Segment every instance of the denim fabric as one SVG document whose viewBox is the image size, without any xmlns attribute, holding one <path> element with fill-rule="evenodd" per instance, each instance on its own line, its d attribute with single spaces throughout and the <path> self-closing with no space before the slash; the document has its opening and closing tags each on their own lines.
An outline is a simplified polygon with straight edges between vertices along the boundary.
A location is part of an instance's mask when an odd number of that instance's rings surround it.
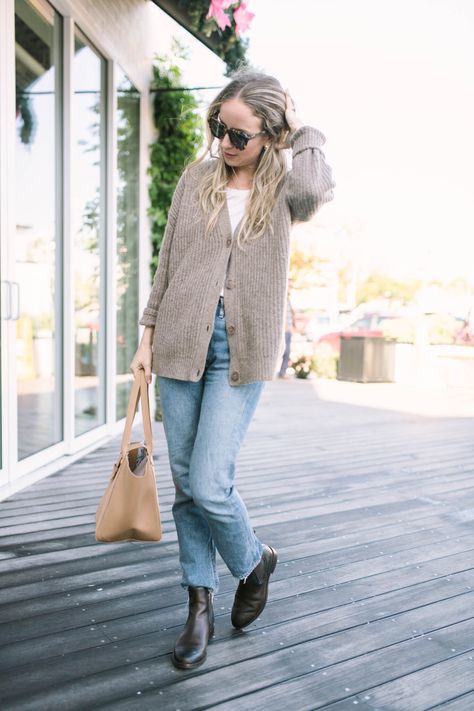
<svg viewBox="0 0 474 711">
<path fill-rule="evenodd" d="M 264 547 L 256 536 L 250 522 L 247 510 L 234 484 L 236 458 L 264 387 L 264 380 L 235 386 L 229 384 L 229 354 L 223 297 L 220 297 L 215 316 L 213 334 L 209 345 L 204 373 L 199 382 L 187 381 L 158 376 L 164 427 L 175 490 L 175 498 L 172 510 L 178 536 L 180 561 L 182 572 L 182 586 L 204 586 L 218 592 L 219 582 L 216 566 L 216 548 L 233 576 L 239 579 L 246 578 L 260 560 Z"/>
</svg>

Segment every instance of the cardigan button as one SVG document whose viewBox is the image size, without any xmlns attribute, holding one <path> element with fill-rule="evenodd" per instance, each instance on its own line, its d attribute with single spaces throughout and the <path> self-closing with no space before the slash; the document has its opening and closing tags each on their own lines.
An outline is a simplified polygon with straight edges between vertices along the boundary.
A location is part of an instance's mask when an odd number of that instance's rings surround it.
<svg viewBox="0 0 474 711">
<path fill-rule="evenodd" d="M 239 373 L 238 371 L 234 371 L 231 376 L 231 380 L 235 382 L 236 381 L 239 379 Z"/>
<path fill-rule="evenodd" d="M 230 247 L 232 243 L 232 239 L 230 238 L 228 238 L 226 242 L 226 246 L 229 247 Z"/>
<path fill-rule="evenodd" d="M 234 335 L 235 331 L 235 326 L 231 325 L 228 328 L 228 334 L 230 335 Z"/>
<path fill-rule="evenodd" d="M 231 289 L 233 288 L 235 284 L 233 280 L 232 279 L 228 279 L 226 282 L 226 287 L 227 289 Z"/>
</svg>

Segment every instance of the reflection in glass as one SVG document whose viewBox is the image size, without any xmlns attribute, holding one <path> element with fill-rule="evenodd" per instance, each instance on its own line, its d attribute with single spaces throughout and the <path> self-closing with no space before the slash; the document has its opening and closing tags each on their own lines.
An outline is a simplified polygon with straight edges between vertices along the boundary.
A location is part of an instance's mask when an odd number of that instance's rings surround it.
<svg viewBox="0 0 474 711">
<path fill-rule="evenodd" d="M 71 220 L 72 224 L 75 321 L 75 434 L 79 435 L 105 422 L 105 382 L 102 376 L 105 353 L 105 338 L 103 313 L 105 296 L 103 272 L 106 257 L 103 253 L 104 223 L 105 212 L 104 208 L 105 122 L 103 80 L 104 74 L 104 60 L 76 33 L 72 80 L 73 84 L 72 119 L 73 124 Z"/>
<path fill-rule="evenodd" d="M 59 169 L 61 128 L 57 120 L 60 82 L 58 59 L 60 55 L 60 17 L 51 11 L 49 17 L 44 17 L 23 0 L 15 0 L 16 146 L 16 201 L 15 205 L 16 233 L 12 246 L 15 252 L 15 279 L 18 283 L 19 317 L 16 323 L 16 358 L 18 413 L 18 460 L 22 459 L 62 440 L 62 380 L 60 298 L 62 287 L 59 267 L 60 259 L 60 222 L 58 206 L 61 202 Z"/>
<path fill-rule="evenodd" d="M 117 85 L 117 232 L 116 279 L 117 313 L 117 391 L 116 419 L 125 418 L 133 375 L 130 370 L 130 364 L 138 346 L 138 243 L 139 159 L 139 109 L 140 95 L 125 75 L 118 69 Z"/>
</svg>

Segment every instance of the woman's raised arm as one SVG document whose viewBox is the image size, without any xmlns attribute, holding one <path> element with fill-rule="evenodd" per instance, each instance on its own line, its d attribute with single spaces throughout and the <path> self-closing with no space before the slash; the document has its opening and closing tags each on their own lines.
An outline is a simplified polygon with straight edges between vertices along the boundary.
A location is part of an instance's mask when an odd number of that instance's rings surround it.
<svg viewBox="0 0 474 711">
<path fill-rule="evenodd" d="M 298 128 L 290 137 L 290 145 L 292 149 L 292 168 L 287 176 L 286 198 L 290 209 L 292 221 L 307 221 L 325 203 L 333 199 L 334 195 L 333 190 L 336 185 L 332 176 L 332 169 L 327 163 L 321 147 L 326 141 L 324 134 L 315 127 L 304 125 Z"/>
</svg>

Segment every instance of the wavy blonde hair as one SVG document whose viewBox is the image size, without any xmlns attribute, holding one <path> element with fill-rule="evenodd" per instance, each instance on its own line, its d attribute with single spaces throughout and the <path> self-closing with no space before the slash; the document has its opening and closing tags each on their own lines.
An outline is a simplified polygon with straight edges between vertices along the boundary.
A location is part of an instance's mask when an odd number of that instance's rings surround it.
<svg viewBox="0 0 474 711">
<path fill-rule="evenodd" d="M 208 123 L 209 118 L 220 110 L 221 105 L 227 100 L 237 98 L 244 102 L 261 121 L 261 130 L 266 132 L 268 139 L 268 148 L 264 149 L 260 153 L 246 210 L 237 238 L 237 244 L 242 249 L 242 244 L 258 239 L 268 228 L 273 234 L 272 212 L 279 189 L 283 182 L 287 169 L 285 157 L 281 149 L 286 147 L 285 142 L 289 129 L 285 118 L 286 102 L 286 95 L 279 81 L 272 76 L 243 67 L 232 74 L 230 83 L 225 86 L 209 105 L 206 116 L 206 130 L 207 144 L 205 152 L 186 166 L 186 170 L 202 162 L 208 154 L 213 158 L 214 168 L 204 174 L 197 187 L 198 201 L 205 214 L 209 216 L 206 226 L 204 238 L 208 238 L 217 221 L 220 212 L 225 206 L 226 195 L 225 190 L 230 177 L 235 173 L 234 169 L 226 164 L 221 153 L 216 156 L 212 154 L 212 145 L 215 140 L 210 131 Z"/>
</svg>

